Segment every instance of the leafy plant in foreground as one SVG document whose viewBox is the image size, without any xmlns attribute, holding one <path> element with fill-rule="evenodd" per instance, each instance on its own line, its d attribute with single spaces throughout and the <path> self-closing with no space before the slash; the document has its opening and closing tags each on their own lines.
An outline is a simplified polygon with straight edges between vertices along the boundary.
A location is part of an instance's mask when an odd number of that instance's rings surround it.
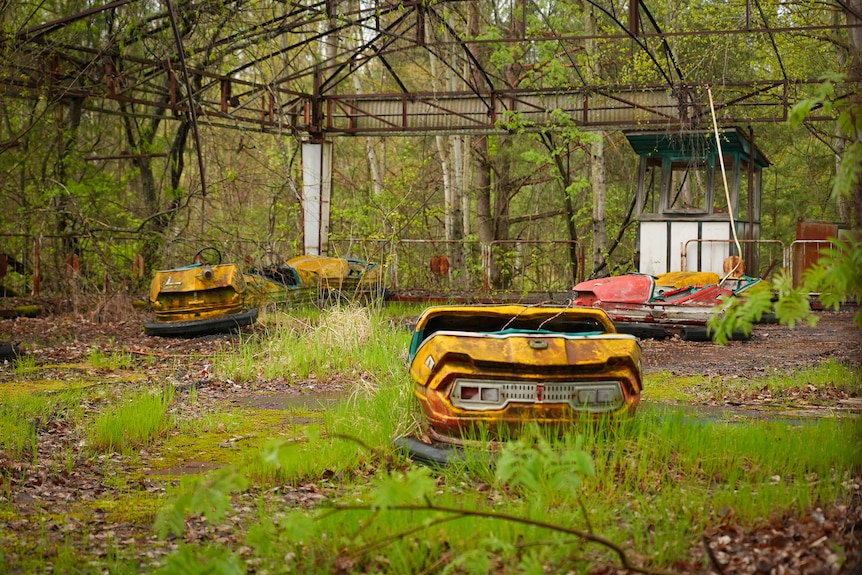
<svg viewBox="0 0 862 575">
<path fill-rule="evenodd" d="M 308 516 L 300 511 L 278 519 L 264 518 L 249 530 L 248 541 L 259 553 L 272 556 L 277 547 L 284 557 L 285 546 L 301 546 L 303 554 L 315 555 L 316 546 L 327 545 L 320 522 L 334 519 L 336 515 L 358 516 L 358 532 L 338 538 L 338 558 L 352 565 L 366 560 L 371 562 L 382 549 L 406 542 L 445 523 L 472 518 L 522 526 L 528 530 L 517 537 L 536 532 L 551 534 L 551 545 L 575 545 L 580 549 L 585 542 L 605 549 L 615 556 L 622 567 L 638 573 L 666 573 L 635 564 L 621 546 L 593 532 L 499 511 L 436 502 L 437 482 L 426 467 L 413 468 L 406 471 L 389 471 L 378 479 L 368 497 L 369 503 L 337 504 Z M 553 448 L 541 435 L 528 433 L 524 439 L 511 442 L 503 447 L 497 472 L 498 480 L 523 493 L 525 498 L 538 498 L 549 489 L 572 490 L 580 486 L 582 475 L 594 473 L 590 456 L 578 448 L 561 453 Z M 231 494 L 246 488 L 247 483 L 240 469 L 228 468 L 217 471 L 205 480 L 186 486 L 176 501 L 159 514 L 155 529 L 162 535 L 183 533 L 187 515 L 205 516 L 209 523 L 221 521 L 229 510 Z M 486 572 L 493 560 L 517 558 L 522 568 L 536 567 L 538 559 L 522 549 L 533 547 L 528 543 L 515 542 L 490 534 L 450 542 L 458 547 L 443 571 L 465 569 L 469 572 Z M 170 559 L 163 573 L 202 572 L 204 561 L 219 572 L 232 573 L 233 555 L 221 555 L 221 560 L 203 558 L 200 554 L 186 548 Z M 399 527 L 398 515 L 410 514 L 405 528 Z M 270 460 L 279 460 L 279 455 L 271 451 L 261 455 Z M 346 517 L 335 522 L 342 527 L 350 523 Z M 541 541 L 535 548 L 547 546 L 549 541 Z"/>
</svg>

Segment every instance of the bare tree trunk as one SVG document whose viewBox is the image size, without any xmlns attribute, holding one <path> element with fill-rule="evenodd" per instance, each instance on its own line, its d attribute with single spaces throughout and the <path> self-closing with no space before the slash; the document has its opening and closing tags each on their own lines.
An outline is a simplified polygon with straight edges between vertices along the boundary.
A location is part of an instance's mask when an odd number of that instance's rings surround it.
<svg viewBox="0 0 862 575">
<path fill-rule="evenodd" d="M 849 0 L 845 3 L 847 15 L 847 22 L 856 26 L 849 28 L 850 48 L 850 56 L 849 76 L 854 80 L 857 88 L 850 93 L 851 103 L 855 111 L 857 120 L 855 134 L 851 134 L 850 146 L 862 147 L 862 129 L 859 129 L 858 114 L 862 114 L 862 62 L 862 15 L 862 0 Z M 854 209 L 855 221 L 854 230 L 862 229 L 862 171 L 858 167 L 855 171 L 855 181 L 852 185 L 851 190 L 852 203 Z"/>
<path fill-rule="evenodd" d="M 477 229 L 480 242 L 488 245 L 494 238 L 494 228 L 491 207 L 491 165 L 490 165 L 488 140 L 486 136 L 479 136 L 474 141 L 474 153 L 476 173 L 476 195 Z"/>
<path fill-rule="evenodd" d="M 463 231 L 461 208 L 462 185 L 462 159 L 460 153 L 460 136 L 437 135 L 435 141 L 440 159 L 444 193 L 444 224 L 447 247 L 446 254 L 450 264 L 448 268 L 450 277 L 453 270 L 464 270 L 464 260 L 462 246 L 452 243 L 462 240 L 464 236 Z M 436 89 L 438 85 L 444 90 L 453 91 L 458 88 L 453 74 L 444 72 L 444 77 L 439 76 L 440 71 L 435 54 L 429 53 L 430 65 Z M 444 71 L 449 69 L 444 67 Z"/>
<path fill-rule="evenodd" d="M 447 207 L 447 217 L 451 217 L 451 234 L 446 237 L 454 242 L 462 242 L 466 236 L 464 224 L 465 223 L 463 201 L 465 196 L 464 189 L 464 165 L 462 136 L 449 136 L 449 141 L 451 153 L 451 164 L 452 181 L 451 202 Z M 451 269 L 458 270 L 465 270 L 465 247 L 461 243 L 453 244 L 450 251 Z"/>
<path fill-rule="evenodd" d="M 57 231 L 61 234 L 66 234 L 63 239 L 64 257 L 80 256 L 79 239 L 71 234 L 81 231 L 77 229 L 78 223 L 75 216 L 70 212 L 74 207 L 67 188 L 69 173 L 69 165 L 76 142 L 81 121 L 84 101 L 82 97 L 75 97 L 69 102 L 66 120 L 59 123 L 57 167 L 55 171 L 58 182 L 66 189 L 58 196 L 56 205 L 57 223 Z M 57 108 L 58 112 L 64 110 L 63 105 L 59 104 Z"/>
<path fill-rule="evenodd" d="M 592 226 L 593 237 L 592 248 L 593 270 L 596 277 L 606 277 L 608 268 L 605 264 L 607 249 L 606 214 L 606 185 L 603 147 L 604 141 L 604 132 L 597 132 L 598 140 L 591 144 L 590 163 L 590 178 L 593 197 Z"/>
</svg>

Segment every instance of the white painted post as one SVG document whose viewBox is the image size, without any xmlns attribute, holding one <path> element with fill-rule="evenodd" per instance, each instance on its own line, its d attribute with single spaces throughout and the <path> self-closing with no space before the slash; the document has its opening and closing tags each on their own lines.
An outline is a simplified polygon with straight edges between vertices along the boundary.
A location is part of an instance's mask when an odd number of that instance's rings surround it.
<svg viewBox="0 0 862 575">
<path fill-rule="evenodd" d="M 332 156 L 332 143 L 321 139 L 317 140 L 302 141 L 302 197 L 304 244 L 305 254 L 314 255 L 328 255 L 328 235 L 330 224 Z"/>
</svg>

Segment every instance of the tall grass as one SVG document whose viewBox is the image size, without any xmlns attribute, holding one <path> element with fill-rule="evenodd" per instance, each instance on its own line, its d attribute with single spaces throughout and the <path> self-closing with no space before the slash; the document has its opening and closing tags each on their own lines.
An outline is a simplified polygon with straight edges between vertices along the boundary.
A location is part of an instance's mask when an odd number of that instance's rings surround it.
<svg viewBox="0 0 862 575">
<path fill-rule="evenodd" d="M 434 572 L 435 562 L 444 558 L 468 572 L 496 572 L 489 565 L 509 565 L 499 572 L 557 572 L 583 572 L 578 568 L 617 559 L 611 551 L 538 526 L 485 517 L 466 516 L 450 521 L 437 507 L 505 514 L 593 533 L 619 543 L 643 564 L 664 568 L 690 555 L 707 526 L 726 519 L 744 526 L 756 526 L 779 514 L 796 514 L 850 495 L 852 475 L 860 472 L 859 419 L 829 419 L 807 423 L 747 422 L 743 424 L 691 420 L 679 413 L 647 415 L 621 425 L 581 426 L 562 436 L 547 436 L 554 453 L 581 451 L 592 459 L 596 474 L 580 473 L 580 484 L 555 481 L 548 461 L 536 471 L 553 481 L 536 483 L 541 493 L 525 484 L 503 482 L 477 446 L 467 464 L 437 471 L 430 496 L 421 496 L 398 478 L 402 471 L 377 476 L 390 497 L 437 508 L 389 511 L 371 506 L 380 493 L 359 485 L 343 492 L 341 503 L 369 509 L 314 513 L 299 511 L 286 515 L 262 512 L 267 536 L 253 543 L 265 564 L 285 559 L 285 549 L 299 572 L 327 572 L 336 558 L 350 557 L 357 570 L 383 573 Z M 311 450 L 310 461 L 327 455 Z M 314 465 L 309 461 L 303 473 Z"/>
<path fill-rule="evenodd" d="M 97 450 L 108 452 L 116 451 L 124 454 L 135 448 L 150 445 L 167 431 L 172 425 L 172 420 L 168 413 L 168 409 L 173 399 L 174 391 L 173 385 L 155 390 L 148 390 L 134 393 L 127 397 L 121 399 L 119 403 L 111 406 L 100 412 L 92 423 L 88 433 L 90 444 Z"/>
<path fill-rule="evenodd" d="M 637 551 L 639 563 L 665 567 L 688 557 L 706 527 L 728 517 L 742 526 L 754 526 L 776 515 L 795 514 L 848 497 L 853 477 L 862 472 L 862 419 L 832 418 L 804 421 L 750 419 L 741 423 L 699 418 L 670 405 L 665 409 L 642 410 L 629 421 L 579 425 L 544 435 L 555 453 L 582 453 L 591 459 L 595 474 L 583 474 L 579 484 L 544 480 L 539 495 L 511 481 L 501 480 L 490 443 L 477 442 L 466 450 L 464 462 L 436 472 L 433 493 L 422 501 L 438 506 L 503 513 L 595 533 Z M 323 311 L 317 317 L 273 322 L 266 340 L 249 340 L 242 351 L 220 357 L 215 369 L 236 380 L 346 378 L 354 384 L 349 395 L 291 441 L 275 440 L 262 453 L 244 459 L 243 472 L 256 484 L 303 483 L 333 478 L 341 484 L 341 502 L 369 506 L 377 495 L 366 479 L 372 475 L 378 482 L 397 481 L 407 462 L 393 453 L 392 437 L 411 431 L 418 416 L 405 361 L 409 331 L 393 328 L 379 311 L 347 308 Z M 612 553 L 541 527 L 482 517 L 463 517 L 448 522 L 438 510 L 389 511 L 372 508 L 334 513 L 263 509 L 249 537 L 264 570 L 290 568 L 302 572 L 331 572 L 336 558 L 352 561 L 354 570 L 387 573 L 441 571 L 441 558 L 460 564 L 453 572 L 493 572 L 493 561 L 508 565 L 511 572 L 577 572 L 598 560 L 614 560 Z M 743 382 L 752 389 L 795 389 L 810 385 L 857 390 L 859 369 L 826 363 L 813 370 Z M 669 394 L 678 399 L 676 390 L 689 382 L 667 381 Z M 389 492 L 409 494 L 411 489 L 402 486 Z M 719 386 L 725 381 L 717 379 L 708 383 Z"/>
<path fill-rule="evenodd" d="M 381 379 L 403 370 L 409 339 L 407 330 L 393 330 L 380 312 L 357 306 L 342 306 L 327 309 L 314 318 L 292 318 L 288 321 L 274 322 L 264 337 L 246 341 L 239 352 L 225 352 L 214 359 L 214 372 L 234 381 L 243 382 L 284 379 L 294 381 L 337 376 L 354 378 L 373 386 Z"/>
</svg>

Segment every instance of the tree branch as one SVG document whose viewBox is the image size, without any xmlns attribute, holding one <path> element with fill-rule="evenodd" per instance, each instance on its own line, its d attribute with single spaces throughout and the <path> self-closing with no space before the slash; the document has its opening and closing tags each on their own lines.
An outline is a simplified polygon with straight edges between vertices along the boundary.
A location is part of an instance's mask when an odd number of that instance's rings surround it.
<svg viewBox="0 0 862 575">
<path fill-rule="evenodd" d="M 388 510 L 403 511 L 433 511 L 454 514 L 453 519 L 468 517 L 476 517 L 501 520 L 545 529 L 574 536 L 578 539 L 599 545 L 610 550 L 617 556 L 621 566 L 631 571 L 648 575 L 679 575 L 686 572 L 674 572 L 657 569 L 652 569 L 633 564 L 622 547 L 610 540 L 595 534 L 543 521 L 539 521 L 504 513 L 492 511 L 473 510 L 428 504 L 429 505 L 398 505 L 386 507 Z M 335 505 L 332 510 L 339 511 L 373 511 L 373 507 L 369 505 Z M 420 529 L 415 527 L 400 533 L 386 537 L 386 543 L 398 540 Z"/>
</svg>

